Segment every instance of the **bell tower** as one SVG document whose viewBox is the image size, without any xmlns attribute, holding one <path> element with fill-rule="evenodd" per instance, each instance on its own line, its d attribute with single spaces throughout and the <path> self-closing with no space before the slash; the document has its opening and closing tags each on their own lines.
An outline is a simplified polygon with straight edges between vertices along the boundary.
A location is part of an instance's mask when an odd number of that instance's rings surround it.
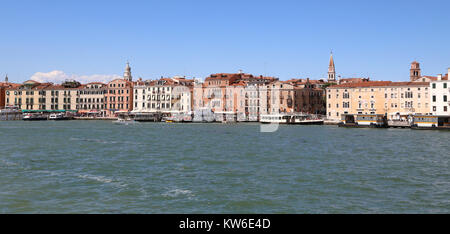
<svg viewBox="0 0 450 234">
<path fill-rule="evenodd" d="M 129 64 L 129 62 L 127 62 L 127 65 L 125 69 L 124 75 L 124 79 L 130 81 L 132 81 L 131 68 Z"/>
<path fill-rule="evenodd" d="M 410 81 L 414 81 L 420 78 L 421 77 L 421 73 L 420 64 L 416 61 L 415 61 L 411 63 L 410 76 Z"/>
<path fill-rule="evenodd" d="M 329 65 L 328 72 L 328 82 L 336 82 L 336 77 L 335 66 L 333 57 L 333 53 L 331 52 Z"/>
</svg>

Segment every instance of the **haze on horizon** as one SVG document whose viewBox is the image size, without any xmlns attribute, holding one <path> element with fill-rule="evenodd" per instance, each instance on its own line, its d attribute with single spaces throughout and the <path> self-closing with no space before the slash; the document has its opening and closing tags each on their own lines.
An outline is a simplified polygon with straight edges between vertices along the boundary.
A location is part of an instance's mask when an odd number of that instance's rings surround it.
<svg viewBox="0 0 450 234">
<path fill-rule="evenodd" d="M 211 73 L 236 72 L 241 69 L 246 73 L 279 77 L 283 80 L 294 78 L 306 78 L 317 79 L 326 77 L 330 52 L 333 51 L 337 74 L 343 77 L 369 77 L 374 80 L 390 80 L 397 81 L 408 80 L 410 63 L 415 60 L 421 63 L 424 75 L 434 75 L 445 72 L 450 65 L 450 32 L 448 28 L 450 21 L 450 2 L 443 0 L 421 1 L 314 1 L 200 1 L 83 1 L 18 0 L 1 2 L 0 26 L 2 30 L 0 48 L 0 81 L 8 74 L 10 82 L 22 82 L 31 78 L 55 81 L 70 78 L 86 81 L 104 81 L 121 76 L 127 60 L 131 63 L 134 78 L 154 79 L 164 76 L 184 75 L 188 77 L 205 78 Z"/>
</svg>

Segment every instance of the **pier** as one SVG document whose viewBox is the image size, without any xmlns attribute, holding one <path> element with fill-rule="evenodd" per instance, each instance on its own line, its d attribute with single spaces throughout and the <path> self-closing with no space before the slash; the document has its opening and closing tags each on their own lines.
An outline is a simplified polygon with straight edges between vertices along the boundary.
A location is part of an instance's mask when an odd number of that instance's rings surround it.
<svg viewBox="0 0 450 234">
<path fill-rule="evenodd" d="M 0 110 L 0 121 L 7 121 L 18 120 L 22 120 L 22 112 L 12 111 L 10 111 Z"/>
</svg>

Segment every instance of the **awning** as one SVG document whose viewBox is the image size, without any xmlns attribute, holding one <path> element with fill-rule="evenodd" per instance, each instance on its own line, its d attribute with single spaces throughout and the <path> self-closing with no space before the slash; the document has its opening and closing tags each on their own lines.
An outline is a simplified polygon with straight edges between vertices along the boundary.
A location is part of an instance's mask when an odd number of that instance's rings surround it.
<svg viewBox="0 0 450 234">
<path fill-rule="evenodd" d="M 229 111 L 227 112 L 221 111 L 217 111 L 213 113 L 218 114 L 237 114 L 237 112 L 233 112 Z"/>
<path fill-rule="evenodd" d="M 394 112 L 387 114 L 390 115 L 397 115 L 404 116 L 413 115 L 415 114 L 411 112 L 405 113 L 407 112 Z"/>
</svg>

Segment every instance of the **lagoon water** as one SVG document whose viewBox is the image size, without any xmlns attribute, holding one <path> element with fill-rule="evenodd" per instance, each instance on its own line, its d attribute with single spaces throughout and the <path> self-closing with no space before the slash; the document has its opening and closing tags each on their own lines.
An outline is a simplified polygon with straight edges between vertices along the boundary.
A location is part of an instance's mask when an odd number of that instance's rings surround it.
<svg viewBox="0 0 450 234">
<path fill-rule="evenodd" d="M 280 126 L 277 132 L 261 133 L 259 124 L 184 124 L 142 123 L 131 126 L 118 126 L 109 121 L 24 122 L 20 121 L 0 122 L 0 213 L 450 213 L 450 131 L 416 131 L 408 129 L 347 129 L 334 126 Z"/>
</svg>

